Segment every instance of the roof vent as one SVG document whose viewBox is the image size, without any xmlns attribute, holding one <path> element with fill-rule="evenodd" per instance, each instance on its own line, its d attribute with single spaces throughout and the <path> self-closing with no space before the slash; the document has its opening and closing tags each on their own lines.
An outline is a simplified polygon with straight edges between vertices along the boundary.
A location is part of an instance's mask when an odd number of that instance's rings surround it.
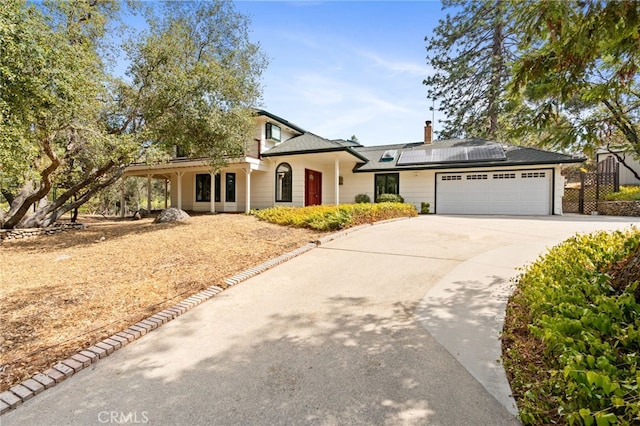
<svg viewBox="0 0 640 426">
<path fill-rule="evenodd" d="M 390 162 L 394 160 L 396 158 L 397 154 L 397 150 L 388 150 L 384 152 L 380 159 L 381 162 Z"/>
</svg>

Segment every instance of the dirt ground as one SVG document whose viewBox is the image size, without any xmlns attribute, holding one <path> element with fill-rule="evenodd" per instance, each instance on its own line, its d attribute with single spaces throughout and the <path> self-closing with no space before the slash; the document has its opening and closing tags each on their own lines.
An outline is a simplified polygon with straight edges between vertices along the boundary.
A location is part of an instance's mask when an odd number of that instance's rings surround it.
<svg viewBox="0 0 640 426">
<path fill-rule="evenodd" d="M 315 240 L 320 234 L 310 230 L 288 228 L 261 222 L 254 217 L 238 214 L 192 216 L 187 222 L 154 225 L 151 218 L 138 221 L 83 217 L 78 221 L 88 225 L 84 230 L 3 242 L 0 246 L 0 392 L 111 335 L 212 285 L 224 286 L 224 279 Z"/>
</svg>

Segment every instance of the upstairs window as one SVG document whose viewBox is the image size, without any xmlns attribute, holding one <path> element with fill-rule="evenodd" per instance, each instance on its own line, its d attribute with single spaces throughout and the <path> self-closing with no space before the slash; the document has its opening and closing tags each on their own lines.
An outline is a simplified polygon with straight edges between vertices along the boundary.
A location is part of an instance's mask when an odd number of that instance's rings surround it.
<svg viewBox="0 0 640 426">
<path fill-rule="evenodd" d="M 266 138 L 269 139 L 277 141 L 281 141 L 281 131 L 280 127 L 274 124 L 270 123 L 266 123 Z"/>
<path fill-rule="evenodd" d="M 291 166 L 287 163 L 280 163 L 276 169 L 276 202 L 292 202 L 292 170 Z"/>
<path fill-rule="evenodd" d="M 181 146 L 180 145 L 176 145 L 175 147 L 176 151 L 176 158 L 184 158 L 189 157 L 189 153 Z"/>
</svg>

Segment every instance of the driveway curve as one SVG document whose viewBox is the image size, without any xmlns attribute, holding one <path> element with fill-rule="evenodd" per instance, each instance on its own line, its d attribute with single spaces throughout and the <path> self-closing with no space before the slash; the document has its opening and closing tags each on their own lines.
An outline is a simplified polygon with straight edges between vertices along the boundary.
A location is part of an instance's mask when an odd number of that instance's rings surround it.
<svg viewBox="0 0 640 426">
<path fill-rule="evenodd" d="M 33 399 L 0 418 L 2 426 L 33 424 L 63 425 L 138 424 L 166 425 L 305 424 L 455 425 L 518 424 L 513 403 L 499 361 L 499 333 L 512 277 L 517 274 L 516 268 L 535 259 L 544 250 L 577 232 L 622 228 L 640 222 L 638 218 L 576 217 L 473 217 L 437 215 L 384 223 L 362 229 L 327 243 L 224 292 Z"/>
</svg>

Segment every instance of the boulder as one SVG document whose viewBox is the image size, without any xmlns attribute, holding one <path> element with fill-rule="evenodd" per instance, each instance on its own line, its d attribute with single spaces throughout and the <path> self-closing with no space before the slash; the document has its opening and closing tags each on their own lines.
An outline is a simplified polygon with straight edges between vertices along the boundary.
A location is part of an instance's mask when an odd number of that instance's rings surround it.
<svg viewBox="0 0 640 426">
<path fill-rule="evenodd" d="M 190 216 L 184 211 L 180 209 L 171 207 L 164 210 L 158 215 L 154 221 L 154 223 L 162 223 L 167 222 L 182 221 L 187 220 Z"/>
</svg>

